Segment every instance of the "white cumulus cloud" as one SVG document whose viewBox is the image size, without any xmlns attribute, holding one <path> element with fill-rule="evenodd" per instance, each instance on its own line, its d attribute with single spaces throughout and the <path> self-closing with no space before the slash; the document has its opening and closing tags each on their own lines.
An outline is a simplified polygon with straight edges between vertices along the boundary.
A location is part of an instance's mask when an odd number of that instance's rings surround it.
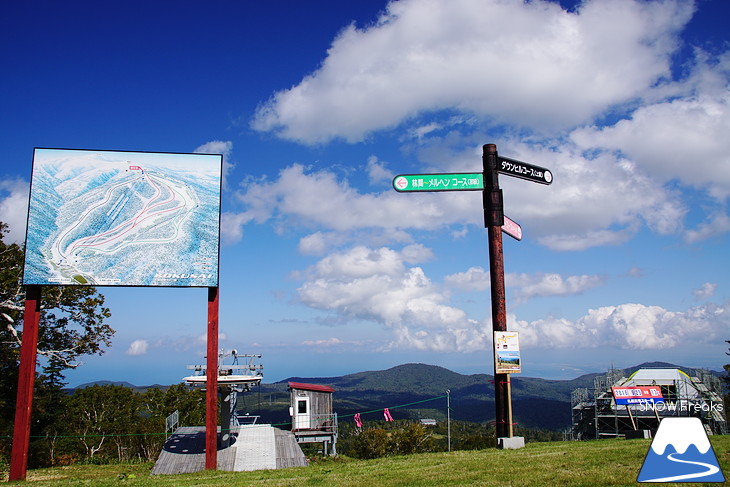
<svg viewBox="0 0 730 487">
<path fill-rule="evenodd" d="M 693 290 L 693 294 L 697 300 L 707 299 L 714 296 L 715 292 L 717 288 L 717 283 L 710 283 L 708 282 L 703 284 L 700 288 Z"/>
<path fill-rule="evenodd" d="M 442 227 L 453 222 L 478 222 L 478 215 L 474 216 L 473 205 L 479 203 L 478 195 L 451 194 L 445 195 L 424 194 L 410 195 L 416 198 L 404 197 L 389 188 L 382 193 L 362 193 L 331 171 L 325 170 L 309 171 L 302 164 L 294 164 L 282 170 L 276 180 L 249 181 L 237 196 L 238 200 L 246 206 L 245 210 L 237 215 L 238 221 L 262 223 L 271 219 L 304 226 L 318 226 L 329 230 L 345 232 L 366 228 L 385 229 L 414 228 L 428 229 Z"/>
<path fill-rule="evenodd" d="M 726 135 L 730 130 L 730 91 L 725 91 L 721 96 L 700 95 L 696 97 L 677 99 L 642 107 L 636 110 L 629 119 L 622 120 L 611 126 L 585 128 L 574 131 L 570 137 L 580 145 L 590 150 L 605 149 L 619 151 L 629 157 L 654 178 L 664 182 L 676 179 L 687 185 L 706 190 L 722 200 L 730 194 L 730 140 Z"/>
<path fill-rule="evenodd" d="M 224 141 L 216 140 L 205 143 L 197 148 L 193 152 L 207 154 L 222 154 L 223 158 L 222 176 L 224 186 L 227 186 L 227 177 L 235 166 L 230 159 L 233 147 L 233 143 L 230 141 Z"/>
<path fill-rule="evenodd" d="M 406 267 L 403 253 L 387 248 L 372 249 L 361 245 L 349 250 L 329 255 L 306 271 L 307 281 L 298 289 L 299 299 L 312 308 L 333 311 L 344 319 L 358 319 L 373 320 L 391 328 L 397 328 L 405 324 L 431 328 L 446 326 L 459 327 L 467 326 L 470 321 L 463 310 L 448 305 L 448 296 L 432 283 L 420 267 Z"/>
<path fill-rule="evenodd" d="M 144 339 L 137 339 L 132 342 L 126 352 L 126 354 L 134 356 L 139 355 L 143 355 L 147 353 L 149 346 L 149 342 Z"/>
<path fill-rule="evenodd" d="M 347 250 L 331 254 L 301 273 L 306 281 L 297 289 L 300 301 L 311 308 L 332 312 L 342 322 L 356 320 L 380 323 L 392 336 L 381 350 L 410 349 L 440 352 L 470 352 L 491 349 L 492 326 L 490 320 L 480 321 L 470 318 L 465 311 L 449 304 L 448 287 L 470 291 L 486 289 L 489 273 L 477 267 L 445 277 L 446 289 L 431 281 L 420 267 L 409 267 L 401 250 L 357 246 Z M 508 315 L 508 330 L 520 332 L 520 341 L 526 348 L 583 348 L 608 347 L 632 350 L 669 349 L 688 343 L 708 343 L 721 339 L 730 325 L 729 302 L 721 306 L 709 303 L 683 311 L 672 311 L 661 307 L 632 303 L 591 309 L 576 321 L 553 316 L 529 322 L 520 319 L 514 314 Z M 539 296 L 561 296 L 578 294 L 602 285 L 606 277 L 594 275 L 564 275 L 548 273 L 531 274 L 508 274 L 506 279 L 518 297 L 524 300 Z M 708 283 L 695 292 L 696 297 L 714 294 L 714 286 Z M 328 343 L 310 342 L 314 346 L 337 346 L 335 341 Z"/>
<path fill-rule="evenodd" d="M 605 277 L 594 275 L 575 275 L 565 276 L 555 273 L 540 273 L 536 274 L 511 274 L 506 276 L 508 286 L 516 288 L 515 296 L 518 301 L 524 301 L 535 297 L 554 296 L 564 296 L 580 294 L 586 291 L 602 285 L 605 281 Z"/>
<path fill-rule="evenodd" d="M 520 332 L 520 343 L 526 347 L 551 348 L 614 347 L 633 350 L 668 349 L 692 343 L 710 343 L 722 338 L 730 326 L 730 313 L 728 313 L 728 303 L 722 306 L 711 304 L 690 308 L 686 311 L 670 311 L 658 306 L 650 306 L 634 303 L 609 306 L 589 310 L 587 314 L 575 321 L 553 318 L 528 322 L 518 320 L 513 314 L 508 321 L 509 330 Z"/>
<path fill-rule="evenodd" d="M 519 273 L 506 273 L 505 278 L 505 287 L 513 289 L 515 297 L 518 301 L 525 301 L 535 297 L 554 296 L 565 296 L 579 294 L 599 286 L 605 282 L 605 277 L 596 275 L 563 275 L 556 273 L 537 273 L 533 274 Z M 456 289 L 479 292 L 490 288 L 490 274 L 488 270 L 478 267 L 471 267 L 466 271 L 449 275 L 444 278 L 445 284 Z"/>
<path fill-rule="evenodd" d="M 29 192 L 30 188 L 27 182 L 19 178 L 0 181 L 0 221 L 8 225 L 9 234 L 4 236 L 4 240 L 8 243 L 14 242 L 19 243 L 24 241 L 25 235 L 28 207 Z"/>
<path fill-rule="evenodd" d="M 575 146 L 567 144 L 559 149 L 542 149 L 514 141 L 510 155 L 552 169 L 556 181 L 549 187 L 502 178 L 501 183 L 509 197 L 509 215 L 524 227 L 530 237 L 555 250 L 579 250 L 602 245 L 615 245 L 631 239 L 644 223 L 660 234 L 679 233 L 686 210 L 678 195 L 651 179 L 632 162 L 612 154 L 604 153 L 589 157 L 581 155 Z M 448 227 L 482 226 L 481 195 L 475 192 L 400 194 L 390 188 L 374 193 L 361 192 L 330 170 L 311 171 L 298 163 L 282 169 L 276 179 L 249 180 L 235 196 L 245 209 L 238 213 L 223 213 L 223 241 L 234 242 L 241 239 L 244 224 L 273 221 L 274 225 L 312 227 L 326 232 L 312 234 L 300 242 L 300 252 L 309 255 L 319 255 L 332 246 L 347 240 L 344 235 L 368 229 L 368 243 L 375 237 L 373 230 L 381 231 L 384 243 L 409 239 L 400 232 L 412 230 L 440 231 Z M 471 154 L 473 162 L 480 163 L 479 155 Z"/>
<path fill-rule="evenodd" d="M 391 3 L 375 25 L 360 29 L 352 24 L 335 38 L 321 66 L 292 88 L 275 93 L 268 102 L 260 106 L 251 125 L 258 130 L 275 132 L 281 137 L 315 144 L 337 137 L 359 142 L 370 132 L 397 125 L 403 120 L 426 111 L 454 109 L 505 122 L 544 130 L 584 123 L 609 107 L 639 98 L 661 79 L 669 76 L 670 57 L 678 46 L 677 35 L 695 10 L 692 1 L 587 0 L 570 13 L 556 3 L 539 0 L 528 2 L 489 0 L 403 0 Z"/>
</svg>

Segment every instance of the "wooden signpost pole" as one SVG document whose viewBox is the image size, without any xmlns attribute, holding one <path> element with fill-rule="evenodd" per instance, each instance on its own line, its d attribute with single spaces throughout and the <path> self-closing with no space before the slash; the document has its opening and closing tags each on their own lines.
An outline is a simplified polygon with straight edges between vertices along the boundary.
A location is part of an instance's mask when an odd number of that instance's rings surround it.
<svg viewBox="0 0 730 487">
<path fill-rule="evenodd" d="M 502 227 L 504 223 L 503 196 L 498 182 L 497 163 L 497 150 L 495 144 L 485 144 L 483 148 L 483 163 L 485 184 L 483 195 L 485 225 L 488 230 L 490 271 L 492 322 L 493 331 L 507 331 L 505 295 L 504 268 L 502 237 Z M 495 389 L 496 438 L 511 437 L 511 401 L 509 384 L 510 374 L 497 373 L 496 364 L 494 377 Z M 496 347 L 492 356 L 496 356 Z"/>
<path fill-rule="evenodd" d="M 25 480 L 26 476 L 30 434 L 31 418 L 36 362 L 42 286 L 36 285 L 26 286 L 26 293 L 18 384 L 14 428 L 9 477 L 9 481 Z"/>
<path fill-rule="evenodd" d="M 553 180 L 552 172 L 542 167 L 513 159 L 498 156 L 496 144 L 485 144 L 483 148 L 483 173 L 399 174 L 393 180 L 393 188 L 399 192 L 471 191 L 481 190 L 483 198 L 484 224 L 488 231 L 493 332 L 507 332 L 502 231 L 518 240 L 522 240 L 522 230 L 519 224 L 505 217 L 502 191 L 499 187 L 498 173 L 542 184 L 549 185 Z M 494 353 L 495 375 L 496 436 L 499 445 L 500 438 L 513 438 L 510 373 L 497 372 L 497 351 L 495 343 Z"/>
<path fill-rule="evenodd" d="M 217 465 L 218 393 L 218 314 L 219 308 L 218 287 L 210 287 L 208 291 L 208 326 L 207 330 L 206 401 L 206 444 L 205 469 L 210 470 L 217 470 Z"/>
</svg>

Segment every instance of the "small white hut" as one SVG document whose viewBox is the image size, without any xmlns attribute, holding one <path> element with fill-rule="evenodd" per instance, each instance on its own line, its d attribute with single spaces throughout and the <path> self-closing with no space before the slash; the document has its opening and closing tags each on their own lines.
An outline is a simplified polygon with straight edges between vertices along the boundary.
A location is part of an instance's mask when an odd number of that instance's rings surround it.
<svg viewBox="0 0 730 487">
<path fill-rule="evenodd" d="M 323 443 L 323 453 L 335 455 L 338 429 L 337 416 L 333 411 L 332 400 L 334 389 L 328 386 L 295 382 L 288 382 L 291 396 L 290 414 L 292 418 L 292 431 L 299 443 Z"/>
</svg>

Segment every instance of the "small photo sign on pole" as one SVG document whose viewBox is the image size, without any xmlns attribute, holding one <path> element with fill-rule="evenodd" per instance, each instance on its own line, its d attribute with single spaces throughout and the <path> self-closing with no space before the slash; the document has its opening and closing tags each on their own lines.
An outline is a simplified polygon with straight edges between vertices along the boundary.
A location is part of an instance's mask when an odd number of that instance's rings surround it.
<svg viewBox="0 0 730 487">
<path fill-rule="evenodd" d="M 521 360 L 519 347 L 518 332 L 494 331 L 495 366 L 496 373 L 521 373 Z"/>
</svg>

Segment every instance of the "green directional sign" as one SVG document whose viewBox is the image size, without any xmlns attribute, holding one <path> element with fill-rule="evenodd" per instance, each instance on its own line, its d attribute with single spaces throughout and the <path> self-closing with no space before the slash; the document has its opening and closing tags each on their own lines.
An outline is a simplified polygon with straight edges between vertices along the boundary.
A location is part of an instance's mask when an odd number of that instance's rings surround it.
<svg viewBox="0 0 730 487">
<path fill-rule="evenodd" d="M 396 191 L 403 192 L 424 192 L 447 191 L 475 191 L 484 189 L 484 179 L 482 173 L 442 173 L 440 174 L 405 174 L 396 176 L 393 180 L 393 186 Z"/>
</svg>

